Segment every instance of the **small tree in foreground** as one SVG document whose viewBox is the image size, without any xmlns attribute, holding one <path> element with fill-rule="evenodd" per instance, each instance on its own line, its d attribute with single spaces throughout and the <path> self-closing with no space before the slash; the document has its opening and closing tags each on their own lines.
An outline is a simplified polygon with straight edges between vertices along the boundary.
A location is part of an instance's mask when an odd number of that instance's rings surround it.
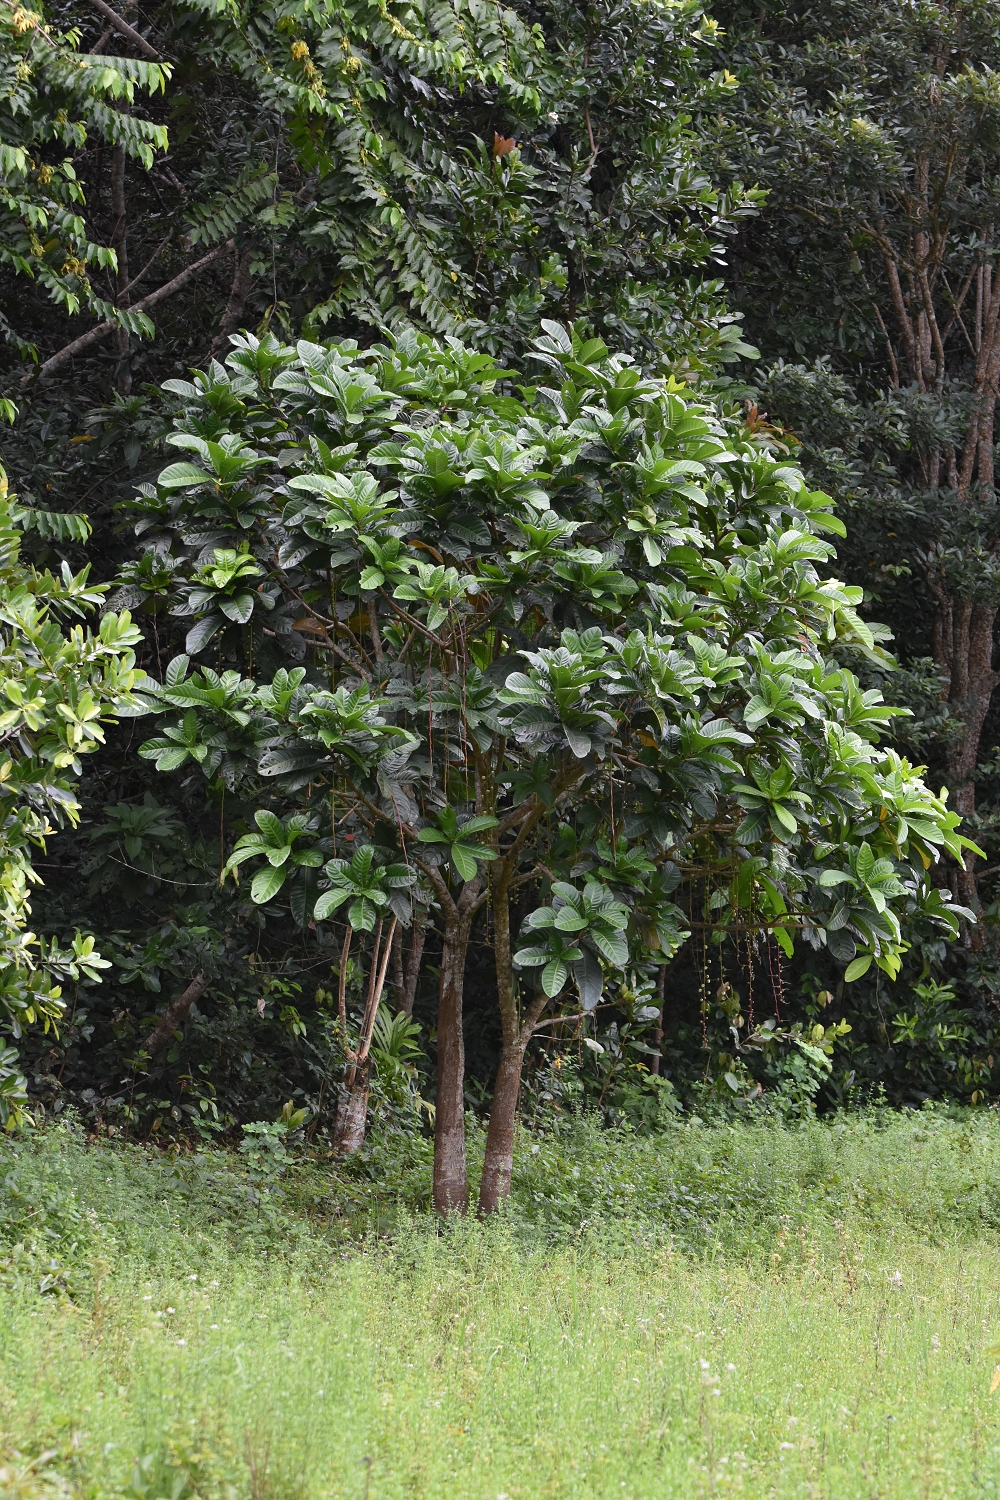
<svg viewBox="0 0 1000 1500">
<path fill-rule="evenodd" d="M 530 372 L 508 373 L 474 350 L 409 334 L 371 350 L 240 337 L 226 363 L 165 387 L 176 407 L 168 443 L 183 452 L 135 502 L 146 553 L 124 576 L 135 603 L 185 622 L 185 653 L 140 688 L 162 727 L 139 751 L 165 771 L 191 771 L 240 790 L 255 806 L 259 832 L 241 840 L 230 863 L 261 856 L 253 901 L 286 910 L 322 944 L 350 898 L 339 941 L 341 1016 L 360 871 L 340 851 L 370 844 L 401 868 L 392 879 L 428 886 L 441 936 L 434 1202 L 442 1212 L 466 1207 L 463 994 L 469 938 L 478 923 L 494 951 L 503 1040 L 479 1204 L 490 1212 L 508 1189 L 523 1054 L 545 1012 L 588 1015 L 630 970 L 662 969 L 694 932 L 714 931 L 746 943 L 767 932 L 790 954 L 797 936 L 830 950 L 852 981 L 875 963 L 892 978 L 905 943 L 902 921 L 916 913 L 954 934 L 958 911 L 928 877 L 942 850 L 963 857 L 957 819 L 904 759 L 877 746 L 880 727 L 894 713 L 828 653 L 878 651 L 856 611 L 862 592 L 820 576 L 841 523 L 768 438 L 573 330 L 546 323 Z M 373 920 L 367 996 L 351 1067 L 365 1065 L 392 937 Z"/>
</svg>

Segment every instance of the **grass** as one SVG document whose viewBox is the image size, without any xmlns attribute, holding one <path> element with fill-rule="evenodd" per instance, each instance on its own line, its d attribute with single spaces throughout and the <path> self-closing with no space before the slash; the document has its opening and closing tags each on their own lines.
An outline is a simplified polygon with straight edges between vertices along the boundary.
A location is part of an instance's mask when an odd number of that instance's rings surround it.
<svg viewBox="0 0 1000 1500">
<path fill-rule="evenodd" d="M 989 1394 L 1000 1324 L 1000 1129 L 991 1116 L 962 1122 L 930 1112 L 824 1126 L 682 1130 L 643 1142 L 581 1126 L 564 1137 L 523 1142 L 511 1211 L 503 1224 L 439 1226 L 400 1206 L 386 1235 L 386 1199 L 358 1180 L 330 1183 L 326 1164 L 306 1164 L 283 1173 L 220 1153 L 171 1162 L 135 1149 L 87 1148 L 69 1132 L 43 1132 L 34 1143 L 3 1147 L 0 1234 L 6 1246 L 0 1303 L 0 1495 L 161 1500 L 438 1500 L 748 1496 L 905 1499 L 1000 1494 L 1000 1394 Z"/>
</svg>

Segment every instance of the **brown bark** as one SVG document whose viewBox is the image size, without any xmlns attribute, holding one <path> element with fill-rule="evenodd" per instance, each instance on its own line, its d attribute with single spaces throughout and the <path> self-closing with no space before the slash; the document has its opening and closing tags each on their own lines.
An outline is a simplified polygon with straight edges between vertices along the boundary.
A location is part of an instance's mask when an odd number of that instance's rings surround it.
<svg viewBox="0 0 1000 1500">
<path fill-rule="evenodd" d="M 200 997 L 208 986 L 209 980 L 201 973 L 197 973 L 180 996 L 171 1003 L 160 1017 L 145 1042 L 145 1050 L 153 1056 L 184 1024 L 192 1006 Z"/>
<path fill-rule="evenodd" d="M 397 926 L 393 939 L 391 953 L 391 985 L 395 998 L 395 1006 L 397 1011 L 402 1010 L 404 1001 L 405 980 L 403 960 L 403 929 Z"/>
<path fill-rule="evenodd" d="M 366 1003 L 356 1048 L 347 1051 L 349 1064 L 346 1091 L 339 1104 L 335 1126 L 335 1141 L 340 1151 L 348 1155 L 359 1149 L 365 1140 L 371 1071 L 370 1050 L 376 1021 L 385 984 L 387 969 L 397 926 L 397 920 L 394 916 L 383 945 L 382 940 L 382 920 L 378 922 L 375 932 Z M 346 1020 L 346 1010 L 343 997 L 351 930 L 348 925 L 342 956 L 339 990 L 339 1009 Z"/>
<path fill-rule="evenodd" d="M 481 1180 L 478 1210 L 480 1217 L 495 1213 L 502 1198 L 509 1196 L 521 1077 L 526 1049 L 549 998 L 541 991 L 521 1016 L 514 976 L 510 921 L 510 882 L 514 867 L 513 856 L 492 868 L 492 908 L 494 923 L 494 949 L 503 1044 L 491 1107 Z"/>
<path fill-rule="evenodd" d="M 335 1137 L 338 1149 L 344 1154 L 351 1154 L 360 1149 L 365 1140 L 371 1076 L 371 1062 L 370 1058 L 351 1068 L 346 1091 L 338 1107 L 335 1129 Z"/>
<path fill-rule="evenodd" d="M 143 55 L 152 60 L 159 61 L 160 55 L 143 36 L 139 33 L 103 0 L 88 0 L 88 3 L 111 23 L 112 27 L 129 40 Z"/>
<path fill-rule="evenodd" d="M 663 1022 L 665 983 L 667 968 L 667 964 L 660 964 L 657 970 L 656 992 L 659 1010 L 659 1015 L 653 1033 L 654 1044 L 658 1054 L 662 1048 L 663 1036 Z M 661 1055 L 650 1058 L 649 1064 L 651 1075 L 659 1075 L 661 1067 Z"/>
<path fill-rule="evenodd" d="M 411 926 L 410 941 L 405 963 L 401 995 L 400 1008 L 406 1016 L 412 1016 L 418 985 L 423 954 L 426 940 L 426 920 L 420 920 L 415 915 Z"/>
<path fill-rule="evenodd" d="M 446 912 L 440 979 L 437 1033 L 437 1093 L 436 1104 L 433 1196 L 435 1209 L 441 1214 L 466 1213 L 468 1206 L 468 1187 L 465 1132 L 463 1001 L 465 963 L 474 911 L 463 912 L 457 907 L 452 913 Z"/>
<path fill-rule="evenodd" d="M 975 483 L 982 499 L 991 499 L 995 492 L 994 453 L 995 419 L 1000 379 L 1000 282 L 986 262 L 968 273 L 941 332 L 934 303 L 935 286 L 942 275 L 951 231 L 938 225 L 932 238 L 924 226 L 932 223 L 929 161 L 923 156 L 916 163 L 913 192 L 907 203 L 912 235 L 907 258 L 894 247 L 880 225 L 877 239 L 884 257 L 891 300 L 910 373 L 920 389 L 942 389 L 946 374 L 945 342 L 974 282 L 975 304 L 972 339 L 966 337 L 975 359 L 971 390 L 973 401 L 969 424 L 961 452 L 932 453 L 922 460 L 924 482 L 934 489 L 944 481 L 956 491 L 959 502 L 968 502 Z M 999 677 L 992 665 L 995 606 L 955 596 L 944 578 L 933 575 L 928 579 L 936 601 L 933 635 L 933 655 L 944 680 L 944 694 L 951 716 L 963 725 L 959 736 L 946 752 L 952 807 L 965 818 L 975 814 L 975 775 L 983 727 Z M 957 894 L 962 904 L 975 911 L 977 903 L 974 857 L 968 854 L 957 872 Z M 973 927 L 965 937 L 975 949 L 982 945 L 979 930 Z M 993 239 L 992 224 L 982 234 L 987 247 Z M 904 293 L 900 270 L 906 273 L 909 289 Z"/>
<path fill-rule="evenodd" d="M 496 1211 L 501 1200 L 509 1195 L 510 1191 L 520 1085 L 527 1039 L 519 1037 L 517 1042 L 503 1046 L 494 1088 L 481 1180 L 478 1212 L 480 1216 L 486 1216 Z"/>
<path fill-rule="evenodd" d="M 975 814 L 975 775 L 982 732 L 995 687 L 1000 683 L 1000 674 L 992 669 L 993 637 L 997 608 L 952 598 L 941 585 L 936 590 L 937 606 L 934 631 L 934 655 L 945 682 L 945 695 L 951 715 L 964 725 L 960 736 L 947 749 L 947 766 L 952 807 L 965 818 Z M 958 897 L 962 904 L 975 911 L 977 904 L 974 856 L 969 853 L 958 871 Z M 982 945 L 978 929 L 973 929 L 968 940 L 976 950 Z"/>
<path fill-rule="evenodd" d="M 250 245 L 234 250 L 234 270 L 229 299 L 220 322 L 220 330 L 212 345 L 213 354 L 224 349 L 228 343 L 229 335 L 236 331 L 243 319 L 252 283 L 251 270 L 252 251 Z"/>
</svg>

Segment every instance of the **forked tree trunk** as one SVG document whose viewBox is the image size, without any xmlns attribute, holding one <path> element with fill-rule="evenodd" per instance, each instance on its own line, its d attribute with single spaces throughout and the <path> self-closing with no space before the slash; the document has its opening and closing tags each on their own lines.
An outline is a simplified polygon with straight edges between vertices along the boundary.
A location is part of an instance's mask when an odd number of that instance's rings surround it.
<svg viewBox="0 0 1000 1500">
<path fill-rule="evenodd" d="M 398 922 L 394 916 L 384 943 L 382 943 L 382 920 L 378 922 L 375 932 L 367 998 L 356 1049 L 348 1052 L 349 1067 L 345 1092 L 338 1107 L 335 1125 L 335 1140 L 338 1150 L 348 1155 L 360 1149 L 365 1141 L 371 1077 L 371 1045 Z M 339 1008 L 346 1028 L 346 1007 L 344 991 L 351 930 L 348 926 L 342 951 L 339 991 Z"/>
<path fill-rule="evenodd" d="M 994 438 L 1000 367 L 1000 282 L 986 253 L 977 273 L 970 272 L 956 300 L 943 273 L 950 234 L 939 229 L 933 245 L 925 227 L 936 219 L 929 161 L 925 154 L 915 161 L 910 213 L 912 239 L 909 256 L 901 255 L 879 224 L 874 233 L 883 253 L 893 307 L 910 375 L 920 391 L 944 391 L 947 375 L 945 348 L 950 332 L 968 297 L 974 304 L 971 345 L 975 355 L 970 394 L 972 398 L 968 427 L 960 450 L 930 450 L 921 460 L 924 483 L 932 490 L 943 484 L 955 490 L 959 502 L 968 503 L 976 488 L 981 502 L 995 498 Z M 962 730 L 946 752 L 952 807 L 965 818 L 975 813 L 975 775 L 983 727 L 999 677 L 992 667 L 994 621 L 998 612 L 993 606 L 955 596 L 945 578 L 931 571 L 928 580 L 937 603 L 933 640 L 934 657 L 945 683 L 942 696 Z M 957 894 L 962 904 L 975 911 L 978 905 L 973 855 L 967 854 L 957 873 Z M 948 300 L 942 307 L 943 330 L 932 298 L 936 285 L 948 288 Z M 980 227 L 981 242 L 989 249 L 995 236 L 993 224 Z M 982 946 L 981 930 L 973 925 L 965 938 L 974 949 Z"/>
</svg>

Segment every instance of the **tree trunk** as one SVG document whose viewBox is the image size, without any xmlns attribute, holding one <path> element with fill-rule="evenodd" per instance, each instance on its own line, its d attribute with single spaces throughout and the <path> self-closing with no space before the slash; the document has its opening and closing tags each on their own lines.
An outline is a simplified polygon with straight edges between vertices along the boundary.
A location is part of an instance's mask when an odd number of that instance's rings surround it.
<svg viewBox="0 0 1000 1500">
<path fill-rule="evenodd" d="M 116 299 L 119 306 L 127 308 L 129 301 L 127 289 L 129 282 L 127 250 L 127 206 L 125 192 L 125 153 L 122 147 L 114 147 L 111 158 L 111 192 L 112 226 L 111 245 L 117 255 Z M 128 364 L 130 341 L 129 334 L 123 329 L 117 329 L 114 335 L 114 342 L 119 361 L 116 377 L 116 386 L 122 396 L 128 395 L 131 390 L 131 374 Z"/>
<path fill-rule="evenodd" d="M 526 1043 L 519 1040 L 516 1044 L 503 1046 L 493 1094 L 481 1181 L 478 1212 L 481 1217 L 495 1212 L 501 1200 L 509 1195 L 520 1086 Z"/>
<path fill-rule="evenodd" d="M 356 1051 L 348 1052 L 349 1067 L 346 1084 L 347 1090 L 339 1102 L 335 1126 L 335 1140 L 338 1150 L 347 1154 L 357 1151 L 365 1140 L 371 1076 L 370 1048 L 386 978 L 386 974 L 398 926 L 397 919 L 393 917 L 388 933 L 382 945 L 382 919 L 378 921 L 375 931 L 367 998 Z M 344 988 L 348 955 L 352 930 L 348 923 L 342 952 L 338 1007 L 343 1017 L 346 1033 L 346 1006 L 344 1000 Z"/>
<path fill-rule="evenodd" d="M 503 1044 L 491 1108 L 480 1190 L 478 1213 L 482 1217 L 495 1212 L 501 1199 L 509 1196 L 521 1076 L 526 1049 L 548 1000 L 543 991 L 538 993 L 522 1017 L 514 977 L 510 923 L 510 882 L 515 866 L 515 855 L 502 863 L 495 864 L 491 872 L 494 951 Z"/>
<path fill-rule="evenodd" d="M 371 1066 L 370 1057 L 350 1069 L 347 1086 L 347 1090 L 338 1107 L 335 1129 L 337 1149 L 344 1154 L 353 1154 L 363 1145 L 366 1133 L 367 1113 L 370 1090 Z"/>
<path fill-rule="evenodd" d="M 992 667 L 993 637 L 997 608 L 954 599 L 942 588 L 938 588 L 933 653 L 947 685 L 945 695 L 951 715 L 963 723 L 963 732 L 947 749 L 947 766 L 952 807 L 965 818 L 974 815 L 976 804 L 974 778 L 984 723 L 1000 676 Z M 976 911 L 977 899 L 973 855 L 969 854 L 958 870 L 958 896 L 961 903 Z M 978 950 L 983 939 L 975 928 L 969 936 L 972 946 Z"/>
<path fill-rule="evenodd" d="M 651 1074 L 655 1076 L 659 1075 L 661 1068 L 661 1053 L 663 1038 L 663 1020 L 666 972 L 667 964 L 660 964 L 657 970 L 656 992 L 659 1010 L 659 1014 L 653 1033 L 654 1044 L 658 1055 L 650 1058 L 649 1066 Z"/>
<path fill-rule="evenodd" d="M 390 967 L 390 985 L 395 997 L 395 1007 L 397 1012 L 403 1010 L 404 1000 L 405 980 L 403 960 L 403 929 L 400 925 L 395 930 L 391 948 Z"/>
<path fill-rule="evenodd" d="M 435 1209 L 441 1214 L 466 1213 L 468 1206 L 468 1188 L 465 1133 L 463 1001 L 465 963 L 473 913 L 446 916 L 440 978 L 437 1036 L 438 1051 L 433 1194 Z"/>
<path fill-rule="evenodd" d="M 182 1028 L 192 1006 L 200 997 L 208 986 L 209 980 L 201 973 L 197 973 L 179 997 L 172 1002 L 158 1020 L 153 1030 L 146 1039 L 145 1050 L 152 1056 L 171 1038 L 174 1032 Z"/>
<path fill-rule="evenodd" d="M 229 336 L 236 332 L 243 319 L 252 283 L 251 270 L 252 248 L 248 245 L 234 248 L 234 271 L 229 298 L 220 323 L 220 330 L 212 344 L 212 355 L 225 353 L 228 349 Z"/>
<path fill-rule="evenodd" d="M 410 943 L 406 958 L 399 1007 L 406 1016 L 411 1017 L 415 1001 L 426 938 L 426 920 L 419 920 L 414 913 L 411 929 Z"/>
</svg>

